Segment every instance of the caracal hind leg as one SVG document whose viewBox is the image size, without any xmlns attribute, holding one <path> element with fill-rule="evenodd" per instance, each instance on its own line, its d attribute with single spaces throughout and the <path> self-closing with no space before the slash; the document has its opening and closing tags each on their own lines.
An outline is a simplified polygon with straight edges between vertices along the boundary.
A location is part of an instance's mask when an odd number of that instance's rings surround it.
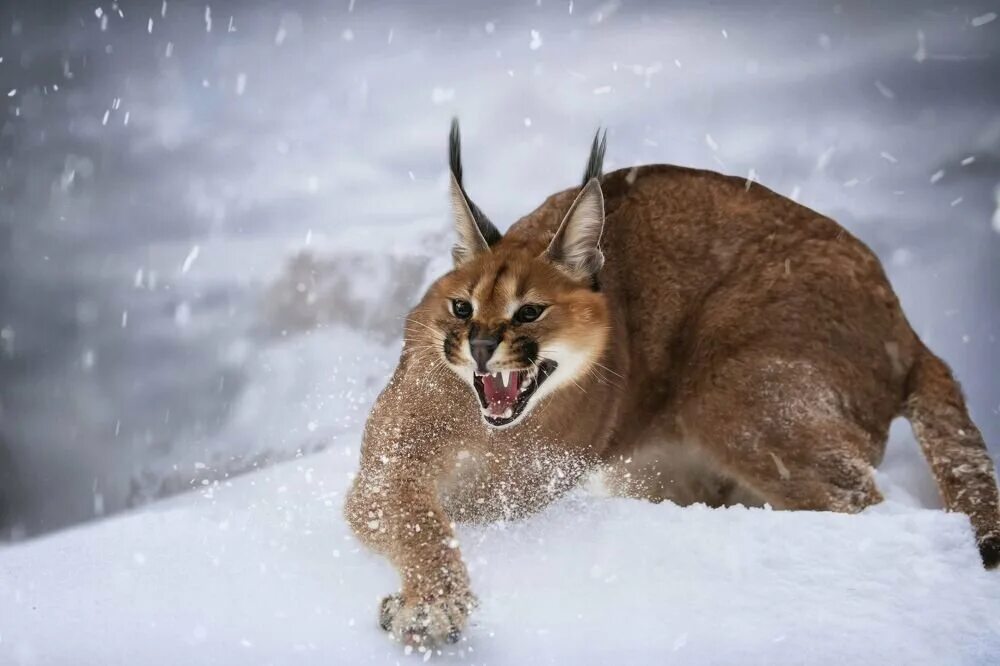
<svg viewBox="0 0 1000 666">
<path fill-rule="evenodd" d="M 884 445 L 884 433 L 870 433 L 845 414 L 841 395 L 826 383 L 822 373 L 805 362 L 772 361 L 757 369 L 746 363 L 734 363 L 713 374 L 710 387 L 703 387 L 681 412 L 683 427 L 732 478 L 775 508 L 797 510 L 821 510 L 854 513 L 883 500 L 874 480 L 873 462 L 879 459 Z"/>
<path fill-rule="evenodd" d="M 677 440 L 658 431 L 642 439 L 642 443 L 604 464 L 602 479 L 607 490 L 616 495 L 656 502 L 669 501 L 682 507 L 699 503 L 714 507 L 736 505 L 759 506 L 763 503 L 754 493 L 720 470 L 701 447 Z"/>
</svg>

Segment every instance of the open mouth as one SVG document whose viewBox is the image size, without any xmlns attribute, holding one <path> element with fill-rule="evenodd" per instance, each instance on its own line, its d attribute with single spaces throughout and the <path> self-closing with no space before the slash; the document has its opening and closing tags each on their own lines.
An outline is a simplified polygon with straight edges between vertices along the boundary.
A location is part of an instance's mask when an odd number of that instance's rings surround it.
<svg viewBox="0 0 1000 666">
<path fill-rule="evenodd" d="M 558 364 L 554 361 L 546 359 L 527 369 L 521 370 L 509 370 L 488 374 L 474 373 L 473 383 L 481 404 L 484 418 L 490 425 L 497 427 L 510 424 L 520 416 L 534 393 L 555 370 Z"/>
</svg>

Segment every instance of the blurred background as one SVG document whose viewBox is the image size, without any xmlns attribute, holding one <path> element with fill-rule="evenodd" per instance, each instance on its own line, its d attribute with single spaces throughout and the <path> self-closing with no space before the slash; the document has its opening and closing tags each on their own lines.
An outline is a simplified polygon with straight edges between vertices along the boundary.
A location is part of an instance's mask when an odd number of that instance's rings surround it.
<svg viewBox="0 0 1000 666">
<path fill-rule="evenodd" d="M 534 208 L 547 194 L 577 184 L 595 127 L 609 127 L 606 169 L 663 161 L 747 176 L 840 221 L 879 253 L 917 332 L 954 367 L 994 453 L 1000 455 L 1000 84 L 1000 21 L 996 2 L 680 2 L 529 0 L 513 2 L 235 1 L 4 1 L 0 15 L 0 536 L 19 540 L 326 447 L 331 455 L 355 455 L 366 410 L 396 362 L 403 313 L 433 276 L 449 266 L 445 146 L 449 118 L 459 114 L 463 124 L 467 186 L 478 204 L 503 228 Z M 896 429 L 905 457 L 922 465 L 905 429 Z"/>
</svg>

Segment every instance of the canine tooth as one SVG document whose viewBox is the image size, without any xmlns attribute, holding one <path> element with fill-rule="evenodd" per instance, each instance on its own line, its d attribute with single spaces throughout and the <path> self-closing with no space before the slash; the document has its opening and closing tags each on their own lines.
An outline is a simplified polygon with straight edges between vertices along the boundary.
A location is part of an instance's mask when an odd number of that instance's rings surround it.
<svg viewBox="0 0 1000 666">
<path fill-rule="evenodd" d="M 510 386 L 510 370 L 500 370 L 501 380 L 502 383 L 505 388 Z"/>
</svg>

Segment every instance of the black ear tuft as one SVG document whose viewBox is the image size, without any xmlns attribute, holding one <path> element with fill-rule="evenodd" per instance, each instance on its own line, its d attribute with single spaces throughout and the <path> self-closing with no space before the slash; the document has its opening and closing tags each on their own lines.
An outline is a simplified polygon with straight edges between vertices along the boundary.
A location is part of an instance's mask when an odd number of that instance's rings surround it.
<svg viewBox="0 0 1000 666">
<path fill-rule="evenodd" d="M 472 214 L 477 227 L 490 247 L 501 239 L 502 235 L 483 212 L 478 208 L 465 191 L 463 181 L 463 170 L 461 160 L 461 142 L 459 124 L 457 117 L 452 119 L 449 137 L 449 163 L 450 169 L 458 185 L 462 195 Z"/>
<path fill-rule="evenodd" d="M 582 185 L 586 185 L 590 180 L 595 178 L 600 179 L 602 175 L 604 158 L 606 149 L 606 140 L 607 130 L 605 129 L 602 136 L 601 128 L 598 128 L 593 140 L 591 151 L 585 173 L 583 178 Z M 453 132 L 455 130 L 453 125 Z"/>
<path fill-rule="evenodd" d="M 449 137 L 449 166 L 460 186 L 462 185 L 463 177 L 461 159 L 461 143 L 459 123 L 457 117 L 452 119 Z"/>
</svg>

